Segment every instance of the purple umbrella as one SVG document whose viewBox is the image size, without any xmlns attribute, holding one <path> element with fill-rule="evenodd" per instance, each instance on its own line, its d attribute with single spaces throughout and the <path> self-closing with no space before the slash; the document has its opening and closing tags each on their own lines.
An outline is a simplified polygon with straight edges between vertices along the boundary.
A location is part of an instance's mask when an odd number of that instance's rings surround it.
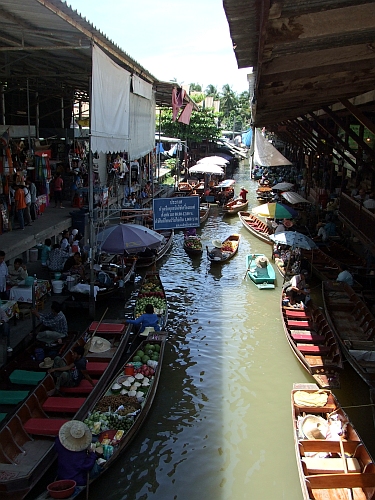
<svg viewBox="0 0 375 500">
<path fill-rule="evenodd" d="M 109 227 L 99 233 L 97 237 L 97 243 L 100 251 L 112 254 L 120 254 L 125 251 L 129 253 L 136 253 L 144 250 L 147 248 L 158 248 L 164 239 L 164 237 L 158 233 L 141 225 L 127 223 Z"/>
</svg>

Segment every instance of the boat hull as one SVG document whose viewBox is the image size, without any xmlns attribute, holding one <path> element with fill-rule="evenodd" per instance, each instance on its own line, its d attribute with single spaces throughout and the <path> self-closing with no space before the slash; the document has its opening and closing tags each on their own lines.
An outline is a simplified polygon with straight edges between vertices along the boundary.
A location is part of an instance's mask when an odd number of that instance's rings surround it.
<svg viewBox="0 0 375 500">
<path fill-rule="evenodd" d="M 259 257 L 265 257 L 265 254 L 251 254 L 246 257 L 247 274 L 248 276 L 258 289 L 274 289 L 276 277 L 274 269 L 271 263 L 268 260 L 267 269 L 267 276 L 259 277 L 257 275 L 257 268 L 255 260 Z"/>
</svg>

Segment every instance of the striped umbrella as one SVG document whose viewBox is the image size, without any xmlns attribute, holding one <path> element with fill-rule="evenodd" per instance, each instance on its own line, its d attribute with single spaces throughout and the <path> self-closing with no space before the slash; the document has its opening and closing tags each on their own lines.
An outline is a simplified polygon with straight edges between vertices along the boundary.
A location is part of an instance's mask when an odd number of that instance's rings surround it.
<svg viewBox="0 0 375 500">
<path fill-rule="evenodd" d="M 291 207 L 287 205 L 275 202 L 271 203 L 266 203 L 252 209 L 252 212 L 256 215 L 265 217 L 269 218 L 280 219 L 290 219 L 295 217 L 299 214 Z"/>
</svg>

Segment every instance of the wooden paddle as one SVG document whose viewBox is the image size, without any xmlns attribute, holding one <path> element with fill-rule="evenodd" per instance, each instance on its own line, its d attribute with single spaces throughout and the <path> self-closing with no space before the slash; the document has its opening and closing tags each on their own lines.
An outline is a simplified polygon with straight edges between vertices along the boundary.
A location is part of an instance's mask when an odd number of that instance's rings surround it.
<svg viewBox="0 0 375 500">
<path fill-rule="evenodd" d="M 348 470 L 345 453 L 342 438 L 342 436 L 340 436 L 340 442 L 339 440 L 341 457 L 342 458 L 344 470 L 345 474 L 348 474 Z M 354 500 L 353 493 L 352 489 L 348 489 L 349 500 Z"/>
<path fill-rule="evenodd" d="M 85 351 L 85 355 L 87 354 L 91 346 L 91 342 L 96 333 L 108 310 L 108 307 L 107 307 L 97 325 L 94 331 L 89 338 L 86 343 L 84 347 Z"/>
<path fill-rule="evenodd" d="M 248 267 L 244 276 L 243 279 L 245 279 L 250 269 L 251 265 L 251 264 L 255 256 L 255 254 L 253 254 L 250 260 Z"/>
</svg>

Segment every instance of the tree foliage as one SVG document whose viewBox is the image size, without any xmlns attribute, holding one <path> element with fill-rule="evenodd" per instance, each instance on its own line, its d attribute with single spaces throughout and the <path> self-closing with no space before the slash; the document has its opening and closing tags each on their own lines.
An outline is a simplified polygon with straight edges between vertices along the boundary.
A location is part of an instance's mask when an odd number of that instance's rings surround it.
<svg viewBox="0 0 375 500">
<path fill-rule="evenodd" d="M 216 122 L 217 116 L 211 109 L 204 109 L 197 111 L 193 111 L 191 117 L 189 125 L 183 124 L 177 121 L 173 122 L 172 119 L 172 110 L 166 109 L 161 112 L 160 119 L 160 128 L 164 135 L 194 142 L 200 142 L 204 140 L 212 140 L 221 137 L 221 131 Z M 159 128 L 159 116 L 157 116 L 157 131 Z"/>
</svg>

